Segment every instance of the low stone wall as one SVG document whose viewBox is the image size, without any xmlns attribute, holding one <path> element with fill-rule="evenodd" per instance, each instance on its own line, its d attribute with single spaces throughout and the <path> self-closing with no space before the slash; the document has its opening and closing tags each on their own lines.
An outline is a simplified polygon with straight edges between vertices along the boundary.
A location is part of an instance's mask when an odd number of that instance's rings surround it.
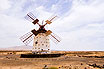
<svg viewBox="0 0 104 69">
<path fill-rule="evenodd" d="M 0 51 L 0 55 L 4 55 L 11 54 L 21 54 L 32 53 L 32 51 L 13 51 L 7 50 L 5 51 Z"/>
</svg>

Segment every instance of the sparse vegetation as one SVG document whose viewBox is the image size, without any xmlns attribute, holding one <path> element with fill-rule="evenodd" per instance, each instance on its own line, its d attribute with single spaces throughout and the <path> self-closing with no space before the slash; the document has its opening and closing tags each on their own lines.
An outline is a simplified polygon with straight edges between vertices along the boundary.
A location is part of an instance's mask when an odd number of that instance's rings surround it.
<svg viewBox="0 0 104 69">
<path fill-rule="evenodd" d="M 47 69 L 59 69 L 56 67 L 50 67 Z"/>
<path fill-rule="evenodd" d="M 42 69 L 59 69 L 56 67 L 51 67 L 47 68 L 48 67 Z"/>
<path fill-rule="evenodd" d="M 7 66 L 9 68 L 7 69 L 14 67 L 18 67 L 18 66 L 22 69 L 26 69 L 24 68 L 31 69 L 43 69 L 41 68 L 46 69 L 70 69 L 74 68 L 85 69 L 90 69 L 88 68 L 94 69 L 94 67 L 97 68 L 101 68 L 103 69 L 104 67 L 104 63 L 103 65 L 104 61 L 104 57 L 101 56 L 104 56 L 104 52 L 102 51 L 103 52 L 99 51 L 55 51 L 52 53 L 63 53 L 67 54 L 60 57 L 54 58 L 20 58 L 20 55 L 18 54 L 23 53 L 28 53 L 31 51 L 23 51 L 25 52 L 21 51 L 8 51 L 4 52 L 6 51 L 1 51 L 0 54 L 0 69 L 6 69 Z M 8 53 L 16 53 L 14 54 L 6 54 Z M 96 65 L 93 64 L 97 63 L 96 64 Z"/>
</svg>

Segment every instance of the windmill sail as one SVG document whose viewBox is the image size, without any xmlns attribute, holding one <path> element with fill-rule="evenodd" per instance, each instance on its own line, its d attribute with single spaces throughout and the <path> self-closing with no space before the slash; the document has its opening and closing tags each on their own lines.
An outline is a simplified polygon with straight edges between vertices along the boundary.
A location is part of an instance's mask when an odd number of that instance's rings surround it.
<svg viewBox="0 0 104 69">
<path fill-rule="evenodd" d="M 53 32 L 51 35 L 50 33 L 50 38 L 53 42 L 57 44 L 58 43 L 61 41 L 61 38 L 55 34 Z"/>
<path fill-rule="evenodd" d="M 20 38 L 22 42 L 26 45 L 27 45 L 33 40 L 34 36 L 35 35 L 31 32 L 29 32 L 27 33 L 21 37 Z"/>
<path fill-rule="evenodd" d="M 49 19 L 48 20 L 52 22 L 58 17 L 56 16 L 54 16 Z"/>
<path fill-rule="evenodd" d="M 55 17 L 52 17 L 45 21 L 47 24 L 51 24 L 57 17 L 58 16 L 53 16 Z"/>
<path fill-rule="evenodd" d="M 28 21 L 32 22 L 37 18 L 33 15 L 35 14 L 32 14 L 30 11 L 25 17 L 25 19 L 30 20 Z"/>
<path fill-rule="evenodd" d="M 39 21 L 31 12 L 29 13 L 25 16 L 25 19 L 29 20 L 31 22 L 35 25 L 37 23 L 39 25 L 41 24 L 38 23 Z"/>
</svg>

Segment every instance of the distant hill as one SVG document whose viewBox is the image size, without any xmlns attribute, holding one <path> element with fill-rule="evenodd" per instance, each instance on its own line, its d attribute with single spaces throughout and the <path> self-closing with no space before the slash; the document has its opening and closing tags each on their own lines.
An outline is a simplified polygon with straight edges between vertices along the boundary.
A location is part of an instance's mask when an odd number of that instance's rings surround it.
<svg viewBox="0 0 104 69">
<path fill-rule="evenodd" d="M 32 50 L 33 46 L 15 46 L 11 47 L 5 48 L 0 48 L 0 50 Z"/>
</svg>

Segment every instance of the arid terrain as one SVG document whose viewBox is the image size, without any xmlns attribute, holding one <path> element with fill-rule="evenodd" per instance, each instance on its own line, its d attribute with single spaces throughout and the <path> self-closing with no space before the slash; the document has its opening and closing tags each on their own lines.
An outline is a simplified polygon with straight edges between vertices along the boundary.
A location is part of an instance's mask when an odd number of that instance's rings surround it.
<svg viewBox="0 0 104 69">
<path fill-rule="evenodd" d="M 20 54 L 23 53 L 29 53 L 32 51 L 2 51 L 4 50 L 0 51 L 0 69 L 104 69 L 104 52 L 102 51 L 52 51 L 52 53 L 63 53 L 67 55 L 65 55 L 60 57 L 50 58 L 20 58 Z"/>
</svg>

